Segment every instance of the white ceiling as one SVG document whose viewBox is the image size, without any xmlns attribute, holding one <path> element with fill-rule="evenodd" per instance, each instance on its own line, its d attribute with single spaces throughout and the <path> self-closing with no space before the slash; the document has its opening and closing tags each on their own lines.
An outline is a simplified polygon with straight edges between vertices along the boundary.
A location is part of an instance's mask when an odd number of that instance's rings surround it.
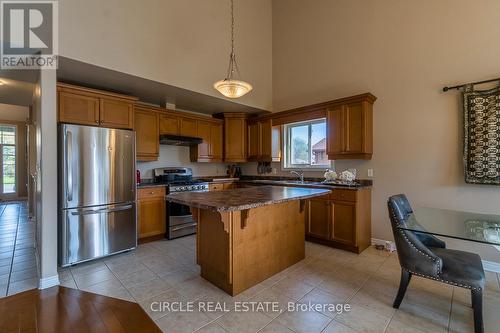
<svg viewBox="0 0 500 333">
<path fill-rule="evenodd" d="M 0 77 L 0 80 L 5 84 L 0 86 L 0 103 L 7 104 L 24 106 L 28 106 L 32 103 L 34 84 L 29 82 L 15 80 L 10 78 Z"/>
</svg>

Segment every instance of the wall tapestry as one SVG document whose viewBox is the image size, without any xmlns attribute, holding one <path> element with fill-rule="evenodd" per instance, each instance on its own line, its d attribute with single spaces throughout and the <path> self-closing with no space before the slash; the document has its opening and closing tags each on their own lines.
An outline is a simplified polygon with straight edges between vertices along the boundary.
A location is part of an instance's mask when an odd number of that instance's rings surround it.
<svg viewBox="0 0 500 333">
<path fill-rule="evenodd" d="M 474 91 L 472 85 L 467 85 L 463 91 L 464 111 L 464 131 L 465 129 L 464 141 L 465 182 L 475 184 L 483 184 L 500 185 L 500 86 L 494 89 L 479 91 Z"/>
</svg>

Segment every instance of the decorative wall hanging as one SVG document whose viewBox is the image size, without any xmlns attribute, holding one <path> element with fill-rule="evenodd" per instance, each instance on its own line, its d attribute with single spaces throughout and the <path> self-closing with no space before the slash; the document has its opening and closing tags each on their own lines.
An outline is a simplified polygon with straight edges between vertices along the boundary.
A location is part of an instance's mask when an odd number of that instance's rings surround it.
<svg viewBox="0 0 500 333">
<path fill-rule="evenodd" d="M 483 184 L 500 185 L 500 86 L 496 88 L 488 90 L 478 91 L 473 91 L 473 84 L 465 85 L 463 92 L 464 118 L 464 148 L 465 182 L 475 184 Z"/>
</svg>

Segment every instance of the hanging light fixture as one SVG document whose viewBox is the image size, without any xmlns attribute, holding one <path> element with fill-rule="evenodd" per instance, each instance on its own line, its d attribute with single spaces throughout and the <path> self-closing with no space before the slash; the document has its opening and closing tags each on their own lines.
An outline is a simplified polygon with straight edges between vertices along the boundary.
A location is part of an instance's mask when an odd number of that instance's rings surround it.
<svg viewBox="0 0 500 333">
<path fill-rule="evenodd" d="M 231 0 L 231 49 L 229 65 L 225 80 L 221 80 L 214 83 L 214 88 L 220 92 L 223 95 L 229 98 L 238 98 L 248 93 L 253 89 L 252 85 L 244 81 L 240 80 L 234 78 L 235 73 L 239 79 L 240 75 L 236 60 L 236 56 L 234 50 L 234 7 L 233 0 Z"/>
</svg>

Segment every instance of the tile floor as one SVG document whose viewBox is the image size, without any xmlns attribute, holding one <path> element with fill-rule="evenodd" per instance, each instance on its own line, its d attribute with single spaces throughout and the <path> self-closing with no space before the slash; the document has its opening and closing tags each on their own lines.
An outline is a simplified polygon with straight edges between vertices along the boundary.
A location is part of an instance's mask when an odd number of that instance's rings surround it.
<svg viewBox="0 0 500 333">
<path fill-rule="evenodd" d="M 233 298 L 198 276 L 199 268 L 195 262 L 195 238 L 191 236 L 171 241 L 159 241 L 142 245 L 135 251 L 110 257 L 106 259 L 61 270 L 60 277 L 62 285 L 100 294 L 138 302 L 165 332 L 235 333 L 254 332 L 323 333 L 358 332 L 473 332 L 469 293 L 465 290 L 417 277 L 413 278 L 400 310 L 393 309 L 391 305 L 398 288 L 400 270 L 396 255 L 370 248 L 359 255 L 306 242 L 306 259 L 286 270 Z M 270 311 L 263 309 L 252 312 L 234 312 L 234 301 L 276 301 L 285 308 L 287 303 L 303 304 L 348 303 L 351 307 L 350 311 L 339 314 L 329 309 L 318 309 L 306 312 Z M 496 273 L 487 272 L 487 288 L 484 301 L 484 312 L 486 332 L 497 332 L 500 309 L 500 289 L 499 278 Z M 154 312 L 149 308 L 154 301 L 168 302 L 209 301 L 226 303 L 229 310 L 184 312 Z"/>
<path fill-rule="evenodd" d="M 28 217 L 27 202 L 4 202 L 0 204 L 0 297 L 2 297 L 38 287 L 38 276 L 35 251 L 35 223 L 30 221 Z"/>
</svg>

